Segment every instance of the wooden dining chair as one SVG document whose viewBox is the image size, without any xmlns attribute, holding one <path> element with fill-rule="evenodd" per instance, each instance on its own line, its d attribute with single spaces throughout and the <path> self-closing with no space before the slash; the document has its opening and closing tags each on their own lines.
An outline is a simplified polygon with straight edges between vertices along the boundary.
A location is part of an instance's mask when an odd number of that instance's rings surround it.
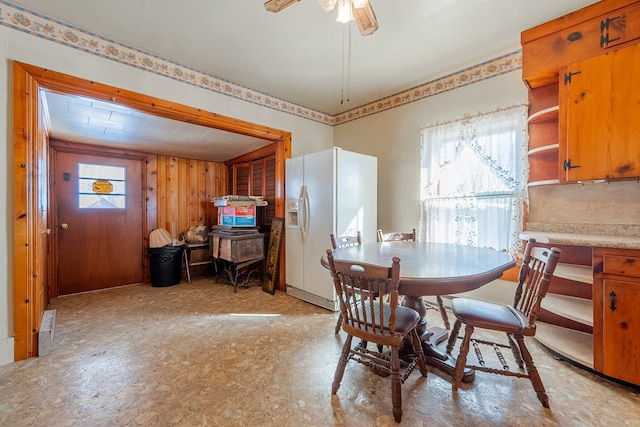
<svg viewBox="0 0 640 427">
<path fill-rule="evenodd" d="M 523 262 L 521 266 L 512 306 L 465 298 L 456 298 L 452 300 L 452 311 L 456 319 L 447 344 L 446 353 L 451 354 L 461 326 L 466 325 L 453 375 L 453 391 L 457 390 L 461 383 L 465 367 L 479 371 L 523 378 L 529 378 L 540 401 L 545 408 L 549 408 L 549 400 L 531 354 L 525 344 L 524 338 L 536 336 L 536 322 L 542 301 L 547 293 L 551 278 L 558 262 L 560 250 L 556 248 L 549 249 L 535 245 L 535 239 L 530 239 L 526 245 Z M 475 329 L 482 329 L 506 333 L 507 343 L 490 340 L 481 340 L 472 337 Z M 487 365 L 481 352 L 481 347 L 491 346 L 501 367 L 495 368 Z M 507 361 L 499 348 L 510 348 L 514 358 L 520 369 L 516 371 L 510 371 Z M 477 365 L 467 364 L 467 355 L 472 344 L 478 361 Z"/>
<path fill-rule="evenodd" d="M 356 235 L 349 235 L 335 236 L 334 234 L 330 234 L 330 237 L 332 248 L 335 249 L 342 247 L 358 245 L 362 243 L 361 232 L 358 230 Z"/>
<path fill-rule="evenodd" d="M 395 232 L 385 233 L 380 229 L 377 230 L 377 238 L 378 242 L 401 241 L 417 241 L 416 229 L 415 228 L 410 232 Z M 443 302 L 442 296 L 438 295 L 436 297 L 437 304 L 437 308 L 439 311 L 443 322 L 446 329 L 450 329 L 450 324 L 447 312 Z"/>
<path fill-rule="evenodd" d="M 361 232 L 359 230 L 356 235 L 344 235 L 336 237 L 334 234 L 330 234 L 330 238 L 332 247 L 334 249 L 341 247 L 353 246 L 358 245 L 362 243 L 361 238 Z M 335 335 L 340 332 L 343 319 L 342 314 L 339 312 L 334 331 Z"/>
<path fill-rule="evenodd" d="M 377 238 L 378 242 L 397 241 L 416 241 L 417 239 L 416 232 L 415 228 L 410 232 L 395 232 L 385 233 L 380 229 L 377 230 Z"/>
<path fill-rule="evenodd" d="M 398 304 L 399 297 L 398 292 L 400 272 L 400 259 L 393 256 L 391 266 L 386 266 L 335 260 L 331 250 L 327 250 L 327 256 L 344 320 L 342 328 L 347 334 L 336 369 L 332 386 L 332 394 L 336 394 L 340 386 L 347 363 L 352 360 L 370 367 L 384 375 L 391 375 L 391 392 L 394 420 L 400 423 L 402 415 L 401 386 L 417 365 L 423 377 L 428 375 L 425 358 L 416 328 L 421 318 L 417 311 Z M 401 361 L 399 353 L 406 337 L 411 346 L 412 357 L 407 361 Z M 367 343 L 373 343 L 379 346 L 377 351 L 367 349 Z M 390 346 L 390 352 L 380 352 L 381 346 Z M 360 342 L 352 347 L 353 337 L 360 338 Z"/>
</svg>

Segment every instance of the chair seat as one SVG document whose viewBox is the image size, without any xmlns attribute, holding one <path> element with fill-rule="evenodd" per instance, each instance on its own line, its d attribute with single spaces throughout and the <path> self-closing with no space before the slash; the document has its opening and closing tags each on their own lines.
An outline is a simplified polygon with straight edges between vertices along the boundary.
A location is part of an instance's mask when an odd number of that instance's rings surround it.
<svg viewBox="0 0 640 427">
<path fill-rule="evenodd" d="M 454 298 L 451 303 L 452 311 L 457 318 L 462 322 L 470 326 L 509 333 L 531 336 L 535 335 L 535 327 L 532 328 L 528 327 L 528 318 L 520 311 L 510 306 L 472 299 L 466 298 Z"/>
<path fill-rule="evenodd" d="M 407 307 L 401 306 L 396 306 L 396 333 L 404 335 L 416 326 L 421 318 L 417 311 Z M 367 301 L 365 305 L 367 313 L 367 325 L 379 327 L 380 308 L 378 304 L 374 305 L 375 320 L 370 318 L 370 305 Z M 383 320 L 385 327 L 384 329 L 388 330 L 389 319 L 391 311 L 391 306 L 387 303 L 383 303 L 383 309 L 384 315 Z M 359 318 L 363 318 L 362 312 Z"/>
</svg>

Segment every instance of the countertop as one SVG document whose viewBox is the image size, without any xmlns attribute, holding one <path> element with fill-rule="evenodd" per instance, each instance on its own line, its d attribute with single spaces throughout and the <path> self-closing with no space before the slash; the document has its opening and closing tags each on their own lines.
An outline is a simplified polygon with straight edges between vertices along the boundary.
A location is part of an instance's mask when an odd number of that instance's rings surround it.
<svg viewBox="0 0 640 427">
<path fill-rule="evenodd" d="M 521 239 L 526 240 L 530 238 L 535 238 L 539 243 L 613 248 L 629 249 L 640 250 L 640 225 L 630 224 L 616 224 L 612 225 L 592 224 L 571 224 L 529 223 L 526 230 L 519 234 Z"/>
</svg>

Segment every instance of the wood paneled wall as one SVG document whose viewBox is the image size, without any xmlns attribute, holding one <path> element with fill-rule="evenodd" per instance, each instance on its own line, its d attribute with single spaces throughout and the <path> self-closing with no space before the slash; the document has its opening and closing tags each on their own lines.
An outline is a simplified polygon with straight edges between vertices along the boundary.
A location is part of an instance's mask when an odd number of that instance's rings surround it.
<svg viewBox="0 0 640 427">
<path fill-rule="evenodd" d="M 221 163 L 170 156 L 160 155 L 149 155 L 147 165 L 147 214 L 149 231 L 158 228 L 164 228 L 170 231 L 171 222 L 176 222 L 178 233 L 188 230 L 192 226 L 202 224 L 210 227 L 217 223 L 217 210 L 211 201 L 212 198 L 227 194 L 227 167 Z"/>
</svg>

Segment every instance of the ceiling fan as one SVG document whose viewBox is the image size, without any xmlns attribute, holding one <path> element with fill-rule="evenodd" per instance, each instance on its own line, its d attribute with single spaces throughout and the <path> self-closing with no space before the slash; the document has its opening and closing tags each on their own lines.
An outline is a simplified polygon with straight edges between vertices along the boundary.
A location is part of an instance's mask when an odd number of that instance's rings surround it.
<svg viewBox="0 0 640 427">
<path fill-rule="evenodd" d="M 370 4 L 369 0 L 318 0 L 318 4 L 326 11 L 332 11 L 337 4 L 338 12 L 336 22 L 346 23 L 352 20 L 355 20 L 362 35 L 367 36 L 373 34 L 379 27 L 375 14 Z M 276 13 L 301 0 L 269 0 L 264 3 L 265 10 Z"/>
</svg>

